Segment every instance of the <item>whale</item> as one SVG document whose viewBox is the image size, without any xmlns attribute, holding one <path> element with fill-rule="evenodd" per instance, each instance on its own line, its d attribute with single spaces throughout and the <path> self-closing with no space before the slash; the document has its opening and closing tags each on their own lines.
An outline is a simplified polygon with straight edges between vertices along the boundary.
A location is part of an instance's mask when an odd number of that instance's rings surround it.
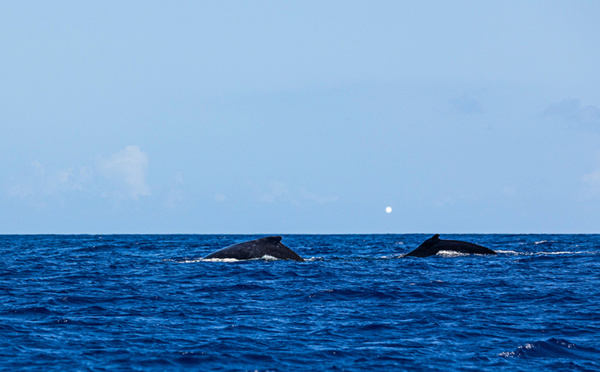
<svg viewBox="0 0 600 372">
<path fill-rule="evenodd" d="M 440 235 L 436 234 L 425 241 L 417 248 L 411 252 L 404 255 L 403 257 L 426 257 L 434 255 L 441 251 L 447 251 L 471 254 L 496 254 L 496 252 L 488 248 L 475 244 L 467 242 L 455 240 L 445 240 L 439 239 Z"/>
<path fill-rule="evenodd" d="M 280 236 L 270 236 L 254 240 L 238 243 L 224 248 L 208 255 L 203 259 L 235 259 L 240 260 L 259 259 L 265 256 L 269 256 L 278 259 L 285 260 L 304 261 L 304 259 L 288 247 L 281 243 L 282 237 Z"/>
</svg>

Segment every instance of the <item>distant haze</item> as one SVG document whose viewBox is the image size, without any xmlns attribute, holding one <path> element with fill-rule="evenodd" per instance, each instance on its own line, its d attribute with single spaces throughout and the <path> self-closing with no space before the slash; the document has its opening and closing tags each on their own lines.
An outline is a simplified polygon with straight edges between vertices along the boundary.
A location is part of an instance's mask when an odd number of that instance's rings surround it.
<svg viewBox="0 0 600 372">
<path fill-rule="evenodd" d="M 485 2 L 459 1 L 401 2 L 395 1 L 201 2 L 181 1 L 23 2 L 0 2 L 0 126 L 0 233 L 278 233 L 599 233 L 600 213 L 600 1 L 519 1 Z"/>
</svg>

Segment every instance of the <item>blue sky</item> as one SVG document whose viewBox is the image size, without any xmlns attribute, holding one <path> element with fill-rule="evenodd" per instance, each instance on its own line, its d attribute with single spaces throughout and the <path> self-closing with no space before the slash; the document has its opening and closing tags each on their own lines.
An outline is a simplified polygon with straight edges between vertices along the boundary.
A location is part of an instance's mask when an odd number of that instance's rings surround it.
<svg viewBox="0 0 600 372">
<path fill-rule="evenodd" d="M 0 127 L 0 233 L 540 233 L 597 233 L 600 225 L 600 51 L 600 3 L 595 1 L 415 2 L 384 1 L 212 2 L 175 1 L 31 2 L 0 2 Z"/>
</svg>

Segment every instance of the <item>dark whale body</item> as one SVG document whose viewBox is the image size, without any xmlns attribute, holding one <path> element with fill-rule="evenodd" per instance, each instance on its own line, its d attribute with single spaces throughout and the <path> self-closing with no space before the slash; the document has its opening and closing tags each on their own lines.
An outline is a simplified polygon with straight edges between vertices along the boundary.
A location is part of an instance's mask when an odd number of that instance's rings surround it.
<svg viewBox="0 0 600 372">
<path fill-rule="evenodd" d="M 282 237 L 280 236 L 271 236 L 268 237 L 240 243 L 224 248 L 203 258 L 206 259 L 224 259 L 228 258 L 241 260 L 258 259 L 266 255 L 279 259 L 283 259 L 299 261 L 303 261 L 305 260 L 289 248 L 281 243 Z"/>
<path fill-rule="evenodd" d="M 476 244 L 454 240 L 443 240 L 439 239 L 439 233 L 428 239 L 417 248 L 403 257 L 409 256 L 416 257 L 426 257 L 435 255 L 440 251 L 448 251 L 473 254 L 496 254 L 496 252 L 487 248 Z"/>
</svg>

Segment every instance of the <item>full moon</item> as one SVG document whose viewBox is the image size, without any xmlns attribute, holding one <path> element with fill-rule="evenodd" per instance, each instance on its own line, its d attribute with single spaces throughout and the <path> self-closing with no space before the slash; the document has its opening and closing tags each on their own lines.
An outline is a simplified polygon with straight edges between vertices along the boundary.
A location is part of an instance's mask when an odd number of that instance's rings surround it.
<svg viewBox="0 0 600 372">
<path fill-rule="evenodd" d="M 392 212 L 392 208 L 388 206 L 389 207 L 386 207 L 385 211 L 387 212 L 385 213 L 389 213 L 388 214 Z"/>
</svg>

